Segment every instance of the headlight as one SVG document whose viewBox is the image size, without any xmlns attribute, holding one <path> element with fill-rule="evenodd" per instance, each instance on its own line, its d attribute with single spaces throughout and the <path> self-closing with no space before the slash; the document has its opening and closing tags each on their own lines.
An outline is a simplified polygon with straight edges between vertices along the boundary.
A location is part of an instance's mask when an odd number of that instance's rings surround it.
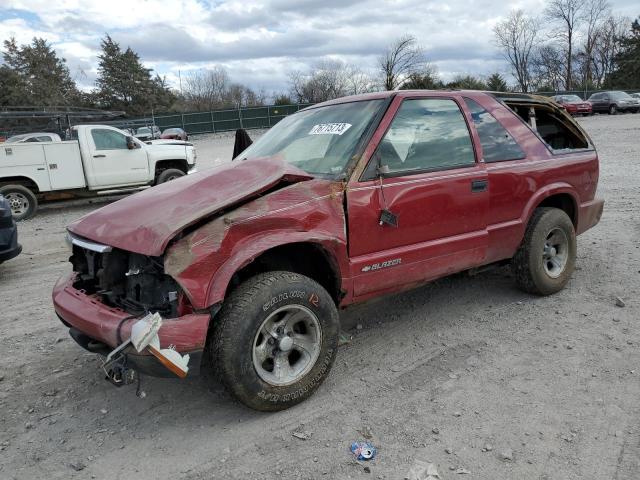
<svg viewBox="0 0 640 480">
<path fill-rule="evenodd" d="M 67 231 L 65 235 L 65 243 L 68 251 L 71 253 L 73 252 L 73 247 L 72 238 L 69 232 Z"/>
</svg>

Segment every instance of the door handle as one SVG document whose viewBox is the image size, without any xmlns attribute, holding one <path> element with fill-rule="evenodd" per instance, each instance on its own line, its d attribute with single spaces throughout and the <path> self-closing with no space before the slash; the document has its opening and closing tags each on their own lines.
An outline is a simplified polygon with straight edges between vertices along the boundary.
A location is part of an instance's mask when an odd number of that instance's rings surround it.
<svg viewBox="0 0 640 480">
<path fill-rule="evenodd" d="M 92 156 L 94 157 L 92 158 L 104 158 L 107 156 L 104 154 L 97 154 Z"/>
<path fill-rule="evenodd" d="M 473 193 L 482 192 L 486 191 L 488 187 L 488 180 L 472 180 L 471 185 L 471 190 Z"/>
</svg>

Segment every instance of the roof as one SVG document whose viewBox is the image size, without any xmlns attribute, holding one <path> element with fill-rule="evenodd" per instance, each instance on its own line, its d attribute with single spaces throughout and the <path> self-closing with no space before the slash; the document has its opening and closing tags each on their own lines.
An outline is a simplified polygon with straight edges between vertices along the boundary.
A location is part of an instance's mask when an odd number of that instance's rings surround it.
<svg viewBox="0 0 640 480">
<path fill-rule="evenodd" d="M 427 92 L 435 93 L 441 95 L 453 92 L 472 96 L 481 95 L 490 95 L 499 100 L 516 100 L 530 102 L 550 103 L 549 97 L 531 94 L 522 93 L 500 92 L 477 90 L 462 90 L 452 89 L 424 90 L 402 90 L 386 91 L 347 96 L 323 102 L 307 107 L 309 109 L 331 105 L 361 101 L 383 99 L 389 98 L 398 95 L 407 96 L 418 93 L 423 94 Z"/>
</svg>

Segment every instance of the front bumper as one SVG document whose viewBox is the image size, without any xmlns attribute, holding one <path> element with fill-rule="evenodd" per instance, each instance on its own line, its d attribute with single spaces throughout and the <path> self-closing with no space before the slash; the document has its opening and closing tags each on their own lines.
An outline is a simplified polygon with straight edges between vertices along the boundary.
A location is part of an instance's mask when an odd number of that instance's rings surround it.
<svg viewBox="0 0 640 480">
<path fill-rule="evenodd" d="M 4 263 L 3 262 L 11 259 L 14 258 L 20 254 L 22 250 L 22 246 L 19 244 L 16 245 L 11 247 L 5 250 L 0 250 L 0 263 Z"/>
<path fill-rule="evenodd" d="M 95 353 L 105 354 L 130 337 L 131 327 L 137 319 L 120 309 L 107 306 L 95 295 L 88 295 L 72 286 L 76 274 L 72 273 L 59 279 L 53 290 L 52 297 L 55 311 L 63 323 L 70 328 L 70 333 L 76 342 L 84 348 Z M 162 349 L 173 345 L 178 353 L 190 355 L 188 376 L 198 375 L 207 337 L 210 314 L 190 314 L 174 319 L 164 319 L 158 334 Z M 129 363 L 142 373 L 155 376 L 174 376 L 150 354 L 140 354 L 132 348 L 125 350 Z"/>
<path fill-rule="evenodd" d="M 11 259 L 17 256 L 21 253 L 22 249 L 21 245 L 18 242 L 17 228 L 15 224 L 12 220 L 9 220 L 11 225 L 4 228 L 0 228 L 0 263 Z"/>
</svg>

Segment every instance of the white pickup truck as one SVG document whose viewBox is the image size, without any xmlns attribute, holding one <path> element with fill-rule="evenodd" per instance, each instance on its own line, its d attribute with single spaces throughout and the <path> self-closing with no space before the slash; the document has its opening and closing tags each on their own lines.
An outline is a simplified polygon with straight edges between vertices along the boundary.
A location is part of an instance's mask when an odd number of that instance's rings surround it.
<svg viewBox="0 0 640 480">
<path fill-rule="evenodd" d="M 23 143 L 10 143 L 0 144 L 0 193 L 9 200 L 14 218 L 19 220 L 28 218 L 36 213 L 38 199 L 45 200 L 89 196 L 116 190 L 134 189 L 165 182 L 195 171 L 196 153 L 192 144 L 183 141 L 159 140 L 146 143 L 116 128 L 102 125 L 78 125 L 73 128 L 73 134 L 78 140 L 55 142 Z"/>
</svg>

